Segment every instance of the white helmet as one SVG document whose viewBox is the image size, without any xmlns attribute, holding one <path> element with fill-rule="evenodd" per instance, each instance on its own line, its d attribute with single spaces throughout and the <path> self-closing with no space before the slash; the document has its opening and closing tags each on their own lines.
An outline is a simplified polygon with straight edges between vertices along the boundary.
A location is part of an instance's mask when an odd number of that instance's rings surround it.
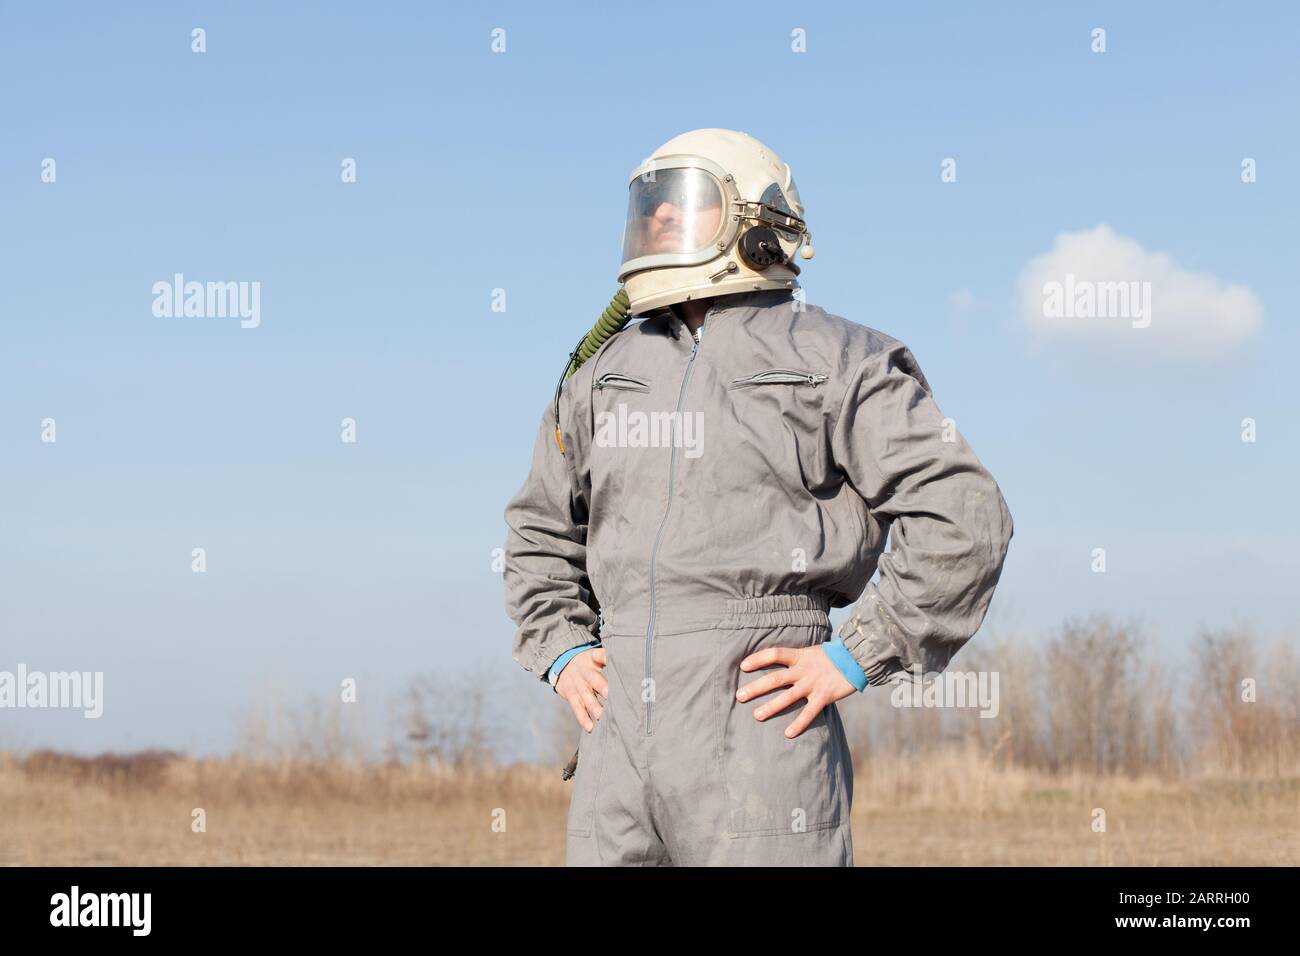
<svg viewBox="0 0 1300 956">
<path fill-rule="evenodd" d="M 631 314 L 645 315 L 683 301 L 764 289 L 795 289 L 799 269 L 793 259 L 807 235 L 809 242 L 801 256 L 811 260 L 813 253 L 803 207 L 789 167 L 764 144 L 740 131 L 701 128 L 670 139 L 632 172 L 619 279 L 629 295 Z"/>
</svg>

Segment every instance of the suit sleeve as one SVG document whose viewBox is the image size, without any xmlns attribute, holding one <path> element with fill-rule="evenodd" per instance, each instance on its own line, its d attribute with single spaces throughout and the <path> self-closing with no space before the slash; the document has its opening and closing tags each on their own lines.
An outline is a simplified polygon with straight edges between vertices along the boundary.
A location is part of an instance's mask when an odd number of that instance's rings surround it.
<svg viewBox="0 0 1300 956">
<path fill-rule="evenodd" d="M 506 611 L 517 626 L 513 641 L 513 659 L 544 681 L 550 668 L 565 651 L 594 641 L 597 616 L 586 568 L 587 498 L 576 462 L 586 444 L 565 427 L 565 453 L 556 444 L 553 406 L 547 405 L 536 436 L 530 472 L 523 485 L 504 510 L 508 531 L 504 554 L 504 582 Z M 561 422 L 572 421 L 571 378 L 561 397 Z"/>
<path fill-rule="evenodd" d="M 831 440 L 834 459 L 875 516 L 890 528 L 890 549 L 879 558 L 879 578 L 868 585 L 838 634 L 872 685 L 944 671 L 953 655 L 976 633 L 985 616 L 1013 534 L 1013 521 L 998 485 L 935 402 L 928 383 L 907 346 L 897 342 L 865 359 L 851 375 Z"/>
</svg>

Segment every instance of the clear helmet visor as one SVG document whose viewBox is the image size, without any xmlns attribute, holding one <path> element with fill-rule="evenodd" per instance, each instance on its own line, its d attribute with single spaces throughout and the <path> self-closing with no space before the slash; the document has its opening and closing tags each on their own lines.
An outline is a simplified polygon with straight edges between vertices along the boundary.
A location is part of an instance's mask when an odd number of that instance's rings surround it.
<svg viewBox="0 0 1300 956">
<path fill-rule="evenodd" d="M 629 205 L 625 227 L 622 259 L 624 263 L 647 256 L 688 254 L 697 252 L 712 244 L 722 229 L 724 209 L 723 193 L 714 176 L 702 169 L 688 167 L 653 170 L 633 179 L 630 185 Z"/>
</svg>

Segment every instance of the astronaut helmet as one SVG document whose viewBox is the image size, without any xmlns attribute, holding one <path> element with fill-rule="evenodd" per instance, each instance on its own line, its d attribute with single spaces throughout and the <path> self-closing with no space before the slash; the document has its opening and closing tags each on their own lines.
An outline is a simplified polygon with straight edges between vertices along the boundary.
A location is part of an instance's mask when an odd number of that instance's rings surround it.
<svg viewBox="0 0 1300 956">
<path fill-rule="evenodd" d="M 768 146 L 742 132 L 709 127 L 684 133 L 666 142 L 631 173 L 619 281 L 627 290 L 632 315 L 650 315 L 683 301 L 765 289 L 796 289 L 799 269 L 794 260 L 801 247 L 804 260 L 812 258 L 811 236 L 791 170 Z"/>
</svg>

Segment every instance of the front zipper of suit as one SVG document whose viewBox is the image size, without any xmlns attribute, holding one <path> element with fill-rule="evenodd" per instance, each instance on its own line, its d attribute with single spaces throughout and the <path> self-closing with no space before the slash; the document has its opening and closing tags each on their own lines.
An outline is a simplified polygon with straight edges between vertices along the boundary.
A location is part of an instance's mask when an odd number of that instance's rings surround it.
<svg viewBox="0 0 1300 956">
<path fill-rule="evenodd" d="M 655 572 L 657 553 L 671 513 L 678 449 L 678 443 L 674 442 L 671 450 L 667 500 L 664 513 L 651 551 L 649 567 L 650 605 L 645 647 L 645 659 L 643 689 L 645 681 L 650 681 L 651 692 L 646 702 L 646 735 L 651 734 L 653 702 L 656 691 L 653 684 L 653 638 L 656 614 L 656 579 Z M 702 326 L 693 346 L 680 387 L 675 420 L 680 422 L 684 399 L 696 356 L 702 341 Z"/>
</svg>

